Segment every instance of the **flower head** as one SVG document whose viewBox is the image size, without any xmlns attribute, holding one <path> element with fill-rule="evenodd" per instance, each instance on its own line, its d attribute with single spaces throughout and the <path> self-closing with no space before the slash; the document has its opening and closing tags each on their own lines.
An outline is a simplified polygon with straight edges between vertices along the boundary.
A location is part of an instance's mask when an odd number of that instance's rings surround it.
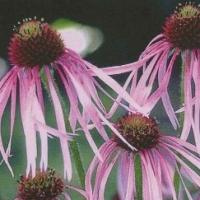
<svg viewBox="0 0 200 200">
<path fill-rule="evenodd" d="M 18 182 L 18 192 L 17 196 L 18 200 L 34 200 L 38 199 L 43 200 L 53 200 L 58 198 L 64 191 L 64 183 L 61 178 L 57 177 L 55 171 L 56 170 L 49 169 L 48 171 L 44 172 L 37 172 L 36 176 L 34 177 L 30 176 L 26 177 L 27 176 L 21 176 L 20 180 Z"/>
<path fill-rule="evenodd" d="M 33 67 L 37 65 L 40 66 L 47 65 L 52 63 L 56 60 L 63 54 L 65 49 L 64 44 L 59 34 L 54 30 L 48 24 L 43 22 L 36 19 L 27 19 L 20 23 L 19 28 L 15 28 L 15 32 L 12 37 L 10 41 L 9 48 L 9 60 L 12 65 L 17 65 L 23 67 Z"/>
<path fill-rule="evenodd" d="M 26 140 L 27 164 L 27 175 L 31 172 L 34 177 L 36 170 L 37 146 L 36 133 L 39 134 L 41 141 L 41 155 L 40 168 L 42 171 L 47 169 L 48 163 L 48 137 L 54 136 L 59 138 L 63 157 L 64 167 L 64 174 L 70 181 L 72 177 L 72 171 L 71 160 L 68 141 L 71 139 L 69 131 L 74 133 L 78 128 L 78 124 L 85 133 L 86 138 L 95 154 L 101 159 L 98 149 L 90 133 L 90 125 L 92 122 L 104 140 L 109 139 L 102 124 L 102 121 L 111 128 L 116 135 L 126 142 L 105 116 L 106 111 L 98 95 L 98 90 L 102 91 L 112 99 L 95 79 L 92 77 L 91 72 L 129 103 L 137 110 L 144 112 L 141 108 L 119 84 L 100 69 L 84 60 L 76 53 L 68 48 L 66 44 L 61 39 L 60 35 L 45 22 L 36 18 L 25 20 L 17 26 L 9 44 L 9 59 L 12 66 L 11 70 L 0 80 L 0 99 L 1 103 L 0 116 L 0 123 L 6 106 L 11 98 L 11 112 L 10 139 L 7 149 L 4 149 L 3 142 L 0 138 L 0 151 L 4 160 L 12 173 L 12 170 L 8 160 L 10 154 L 13 130 L 15 119 L 16 104 L 18 87 L 19 87 L 19 98 L 22 123 Z M 47 89 L 53 105 L 57 128 L 56 129 L 48 126 L 45 121 L 45 104 L 43 90 L 43 83 L 46 89 Z M 60 97 L 59 90 L 54 79 L 54 73 L 60 81 L 69 102 L 69 107 L 68 120 L 70 127 L 68 131 L 66 128 L 66 120 Z"/>
<path fill-rule="evenodd" d="M 131 115 L 127 115 L 120 119 L 116 126 L 119 131 L 124 138 L 133 146 L 138 150 L 141 150 L 151 148 L 157 145 L 158 140 L 160 136 L 160 133 L 157 125 L 154 119 L 149 118 L 140 114 L 129 114 Z M 123 147 L 128 147 L 117 137 L 114 139 Z"/>
<path fill-rule="evenodd" d="M 164 36 L 166 37 L 167 41 L 173 45 L 173 47 L 177 47 L 183 50 L 188 49 L 200 48 L 200 7 L 195 5 L 195 4 L 190 2 L 190 3 L 183 4 L 179 4 L 179 5 L 176 11 L 169 17 L 167 19 L 164 26 Z"/>
<path fill-rule="evenodd" d="M 135 151 L 130 150 L 127 146 L 120 141 L 115 139 L 114 137 L 107 141 L 100 147 L 100 151 L 103 156 L 103 162 L 100 162 L 95 156 L 90 165 L 86 174 L 85 191 L 84 196 L 85 194 L 87 200 L 103 200 L 107 181 L 112 170 L 115 164 L 118 165 L 118 190 L 120 199 L 132 200 L 137 199 L 136 188 L 136 173 L 135 168 L 136 156 L 139 156 L 141 162 L 142 176 L 142 195 L 144 200 L 153 200 L 157 199 L 161 200 L 168 199 L 177 199 L 174 183 L 174 176 L 176 171 L 181 181 L 181 185 L 186 193 L 187 199 L 192 199 L 186 183 L 190 182 L 196 187 L 200 188 L 200 177 L 194 168 L 200 170 L 200 159 L 197 154 L 197 149 L 192 145 L 177 138 L 161 134 L 157 125 L 153 119 L 144 117 L 137 114 L 131 114 L 128 121 L 126 116 L 121 119 L 128 127 L 129 132 L 134 132 L 134 134 L 129 134 L 129 138 L 135 139 L 136 137 L 140 138 L 143 132 L 139 131 L 144 128 L 144 123 L 146 123 L 146 127 L 150 125 L 150 130 L 145 130 L 153 133 L 155 130 L 156 134 L 150 134 L 152 139 L 155 135 L 152 146 L 152 140 L 147 137 L 142 139 L 146 145 L 142 145 L 142 148 Z M 124 135 L 124 129 L 120 128 L 121 134 Z M 152 130 L 152 122 L 154 127 Z"/>
</svg>

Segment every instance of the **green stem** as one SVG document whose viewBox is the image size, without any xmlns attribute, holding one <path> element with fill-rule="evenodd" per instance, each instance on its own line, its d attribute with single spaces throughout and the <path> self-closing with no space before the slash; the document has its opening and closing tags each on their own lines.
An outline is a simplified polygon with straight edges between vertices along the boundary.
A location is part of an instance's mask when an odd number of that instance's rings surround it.
<svg viewBox="0 0 200 200">
<path fill-rule="evenodd" d="M 184 79 L 183 81 L 184 77 L 184 62 L 183 62 L 181 67 L 180 80 L 180 85 L 179 87 L 180 91 L 179 100 L 180 108 L 182 107 L 184 100 L 184 81 L 183 83 Z M 176 170 L 174 177 L 174 184 L 176 193 L 178 194 L 179 189 L 181 181 L 180 182 L 180 178 L 178 173 Z M 178 131 L 178 136 L 180 137 L 182 129 L 183 129 L 184 115 L 184 113 L 180 113 L 178 119 L 179 117 L 179 121 L 180 127 Z"/>
<path fill-rule="evenodd" d="M 79 149 L 78 144 L 75 138 L 72 139 L 74 140 L 70 142 L 70 148 L 74 161 L 77 172 L 79 179 L 80 182 L 83 188 L 84 188 L 85 184 L 85 173 L 82 161 L 81 159 L 81 155 Z M 64 100 L 60 93 L 57 85 L 54 80 L 54 86 L 58 95 L 59 98 L 62 106 L 65 119 L 69 119 L 68 118 L 67 111 L 67 108 Z M 42 70 L 41 72 L 41 76 L 42 82 L 46 91 L 50 98 L 50 96 L 51 96 L 49 91 L 47 79 L 44 72 Z M 69 121 L 67 120 L 66 122 L 66 126 L 69 127 L 70 127 Z"/>
<path fill-rule="evenodd" d="M 180 100 L 179 98 L 180 107 L 182 107 L 184 100 L 184 79 L 183 81 L 184 77 L 184 62 L 181 67 L 180 84 L 179 89 L 180 87 Z M 179 120 L 180 126 L 179 131 L 179 135 L 181 135 L 182 127 L 183 129 L 184 116 L 184 112 L 183 112 L 179 114 Z"/>
<path fill-rule="evenodd" d="M 72 153 L 76 168 L 79 178 L 79 180 L 83 188 L 85 187 L 85 173 L 81 159 L 80 153 L 77 141 L 75 140 L 73 140 L 70 144 L 71 151 Z"/>
<path fill-rule="evenodd" d="M 139 155 L 136 155 L 135 160 L 135 178 L 136 182 L 135 180 L 136 184 L 136 200 L 143 200 L 142 195 L 142 171 L 141 160 Z"/>
</svg>

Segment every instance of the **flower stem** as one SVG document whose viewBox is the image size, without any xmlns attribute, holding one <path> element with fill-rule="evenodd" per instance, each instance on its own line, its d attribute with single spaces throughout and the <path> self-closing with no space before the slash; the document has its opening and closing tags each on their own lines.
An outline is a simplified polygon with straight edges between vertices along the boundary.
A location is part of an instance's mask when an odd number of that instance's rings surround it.
<svg viewBox="0 0 200 200">
<path fill-rule="evenodd" d="M 79 180 L 83 188 L 84 188 L 85 184 L 85 173 L 82 162 L 79 149 L 78 144 L 76 140 L 74 140 L 70 143 L 70 147 L 73 157 L 76 168 L 79 178 Z"/>
<path fill-rule="evenodd" d="M 184 100 L 184 81 L 183 83 L 184 75 L 184 63 L 183 61 L 180 71 L 181 69 L 180 76 L 180 83 L 179 87 L 180 91 L 179 96 L 179 100 L 180 108 L 182 107 Z M 180 185 L 180 178 L 178 173 L 176 170 L 174 177 L 174 183 L 176 194 L 178 194 Z M 184 116 L 184 112 L 180 113 L 179 114 L 179 122 L 180 126 L 178 132 L 178 137 L 180 137 L 182 129 L 183 129 Z"/>
<path fill-rule="evenodd" d="M 141 160 L 139 155 L 136 155 L 135 160 L 135 178 L 136 182 L 135 180 L 136 184 L 136 200 L 143 200 L 142 195 L 142 171 Z"/>
</svg>

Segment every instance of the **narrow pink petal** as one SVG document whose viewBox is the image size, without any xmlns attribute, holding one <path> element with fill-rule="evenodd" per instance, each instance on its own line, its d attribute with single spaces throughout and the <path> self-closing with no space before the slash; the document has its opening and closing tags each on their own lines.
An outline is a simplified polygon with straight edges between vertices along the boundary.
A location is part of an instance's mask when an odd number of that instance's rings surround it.
<svg viewBox="0 0 200 200">
<path fill-rule="evenodd" d="M 41 127 L 38 127 L 38 130 L 40 134 L 41 144 L 41 156 L 40 167 L 41 171 L 46 171 L 48 166 L 48 135 L 46 130 Z M 33 110 L 32 115 L 39 121 L 44 124 L 45 124 L 45 120 L 44 115 L 42 110 L 41 105 L 38 101 L 37 97 L 35 92 L 32 100 L 33 106 Z M 35 118 L 31 119 L 34 120 L 34 119 Z M 34 123 L 35 125 L 35 120 Z"/>
<path fill-rule="evenodd" d="M 96 168 L 99 164 L 100 162 L 97 156 L 95 156 L 91 162 L 87 171 L 85 180 L 85 184 L 86 192 L 88 196 L 89 199 L 93 200 L 93 194 L 92 181 L 92 177 L 95 172 Z M 113 148 L 109 146 L 112 145 L 110 146 L 116 145 L 108 141 L 109 142 L 104 143 L 100 148 L 99 150 L 102 154 L 109 155 L 112 149 Z M 94 195 L 98 195 L 97 194 L 98 191 L 94 193 Z M 98 180 L 95 181 L 98 182 Z M 111 150 L 109 149 L 111 148 Z"/>
<path fill-rule="evenodd" d="M 73 132 L 75 132 L 77 120 L 77 118 L 75 114 L 75 109 L 78 108 L 79 104 L 78 106 L 78 99 L 74 89 L 72 85 L 69 85 L 69 79 L 68 81 L 67 76 L 65 77 L 63 73 L 59 67 L 57 67 L 57 70 L 60 77 L 64 86 L 66 92 L 68 96 L 70 105 L 69 119 L 70 125 L 71 127 Z M 72 87 L 73 89 L 70 90 L 67 88 Z"/>
<path fill-rule="evenodd" d="M 183 56 L 184 62 L 184 73 L 185 79 L 184 83 L 185 99 L 185 114 L 186 112 L 189 118 L 188 121 L 191 123 L 194 134 L 195 142 L 198 150 L 200 153 L 200 132 L 199 128 L 197 129 L 196 129 L 194 120 L 193 115 L 193 107 L 191 106 L 192 102 L 192 71 L 194 66 L 193 65 L 193 60 L 194 62 L 192 55 L 188 52 L 186 51 Z"/>
<path fill-rule="evenodd" d="M 156 179 L 152 166 L 150 160 L 148 153 L 149 154 L 148 150 L 147 152 L 146 150 L 145 155 L 146 160 L 145 162 L 146 168 L 148 172 L 149 180 L 149 185 L 151 189 L 152 195 L 152 199 L 157 199 L 162 200 L 162 196 L 161 189 L 157 180 Z M 144 163 L 144 160 L 143 161 Z M 155 192 L 152 192 L 153 191 Z"/>
<path fill-rule="evenodd" d="M 158 35 L 151 40 L 147 46 L 147 48 L 151 46 L 153 45 L 151 44 L 157 44 L 161 42 L 165 41 L 165 37 L 163 34 L 160 34 Z M 164 40 L 160 40 L 160 39 L 164 39 Z"/>
<path fill-rule="evenodd" d="M 66 130 L 64 116 L 61 104 L 59 98 L 55 89 L 53 81 L 49 70 L 48 67 L 45 67 L 45 72 L 47 76 L 49 87 L 54 107 L 58 129 L 59 131 L 66 132 Z M 64 140 L 61 137 L 60 142 L 63 156 L 64 164 L 64 175 L 66 178 L 66 172 L 67 174 L 68 180 L 71 180 L 72 176 L 72 167 L 70 155 L 68 143 L 68 141 Z"/>
<path fill-rule="evenodd" d="M 71 198 L 69 194 L 65 192 L 63 195 L 64 195 L 64 200 L 71 200 Z"/>
<path fill-rule="evenodd" d="M 146 114 L 146 110 L 142 108 L 142 107 L 138 105 L 138 103 L 133 100 L 127 92 L 127 91 L 122 88 L 115 80 L 110 77 L 100 69 L 95 67 L 91 67 L 90 65 L 90 69 L 95 73 L 96 73 L 96 76 L 102 80 L 106 84 L 111 88 L 125 100 L 139 112 L 144 113 L 142 114 Z"/>
<path fill-rule="evenodd" d="M 1 94 L 0 99 L 0 136 L 0 151 L 2 155 L 3 159 L 5 162 L 13 177 L 14 175 L 12 169 L 8 161 L 8 156 L 10 153 L 11 139 L 12 141 L 13 128 L 12 124 L 14 116 L 14 115 L 12 112 L 14 109 L 14 104 L 11 105 L 11 121 L 10 137 L 7 150 L 5 151 L 1 135 L 1 122 L 4 111 L 9 99 L 10 96 L 10 94 L 13 101 L 14 94 L 13 93 L 16 87 L 16 80 L 17 74 L 16 69 L 14 70 L 10 70 L 5 77 L 7 78 L 3 78 L 0 82 L 1 87 L 0 90 Z"/>
<path fill-rule="evenodd" d="M 186 150 L 182 150 L 181 148 L 175 148 L 174 145 L 166 144 L 166 145 L 175 151 L 179 153 L 180 153 L 181 156 L 183 156 L 188 160 L 195 166 L 200 169 L 200 159 L 197 157 L 193 155 L 193 154 Z"/>
<path fill-rule="evenodd" d="M 119 103 L 122 99 L 121 95 L 118 95 L 111 108 L 110 109 L 110 110 L 106 116 L 109 118 L 111 118 L 117 109 L 119 105 Z M 131 80 L 132 80 L 135 73 L 135 71 L 132 71 L 126 80 L 126 82 L 124 84 L 123 89 L 126 90 L 127 90 L 128 87 L 131 82 Z"/>
<path fill-rule="evenodd" d="M 172 193 L 173 200 L 177 200 L 175 188 L 173 184 L 173 177 L 171 176 L 170 169 L 171 167 L 171 171 L 173 170 L 170 165 L 172 164 L 174 160 L 171 160 L 171 163 L 167 163 L 169 162 L 165 160 L 165 156 L 161 155 L 163 154 L 158 151 L 157 155 L 159 156 L 160 164 L 163 173 L 162 174 L 165 179 L 165 181 L 169 184 L 167 184 L 170 190 L 171 190 L 171 195 Z"/>
<path fill-rule="evenodd" d="M 170 120 L 175 130 L 176 128 L 177 130 L 177 126 L 179 126 L 179 123 L 177 118 L 175 114 L 175 112 L 172 106 L 169 96 L 167 89 L 165 93 L 163 93 L 162 98 L 163 105 L 168 116 L 169 116 L 169 120 Z M 166 61 L 162 63 L 162 67 L 159 67 L 158 76 L 158 78 L 159 86 L 161 82 L 162 84 L 162 81 L 166 72 L 166 67 L 167 63 L 166 60 L 168 59 L 164 58 L 163 60 Z M 167 57 L 168 57 L 168 54 L 164 55 Z"/>
<path fill-rule="evenodd" d="M 75 78 L 69 70 L 68 69 L 68 74 L 71 79 L 72 82 L 75 88 L 80 101 L 88 117 L 89 115 L 90 117 L 90 118 L 96 125 L 97 130 L 98 128 L 99 133 L 103 138 L 104 140 L 108 140 L 108 138 L 107 134 L 104 129 L 100 121 L 98 114 L 96 110 L 96 108 L 91 99 L 91 98 L 86 92 L 84 88 L 85 87 L 81 85 L 79 81 L 75 79 Z"/>
<path fill-rule="evenodd" d="M 128 175 L 127 185 L 127 189 L 126 193 L 125 200 L 132 200 L 134 198 L 135 186 L 135 181 L 134 166 L 134 162 L 132 157 L 132 153 L 131 155 L 126 155 L 129 156 L 129 161 L 128 172 L 127 176 Z"/>
<path fill-rule="evenodd" d="M 195 130 L 198 130 L 198 132 L 196 132 L 195 141 L 196 144 L 199 151 L 200 151 L 200 120 L 200 78 L 199 80 L 200 75 L 200 71 L 199 66 L 200 68 L 199 62 L 195 56 L 196 55 L 192 54 L 193 56 L 192 55 L 193 72 L 193 76 L 195 88 L 195 99 L 194 116 L 194 120 Z M 190 101 L 190 106 L 193 107 L 191 104 L 191 102 Z"/>
<path fill-rule="evenodd" d="M 64 81 L 63 81 L 64 86 L 65 86 L 66 93 L 67 93 L 70 100 L 70 102 L 74 102 L 76 104 L 71 103 L 70 105 L 74 115 L 76 116 L 76 118 L 79 122 L 82 128 L 85 133 L 86 138 L 92 149 L 95 154 L 98 155 L 99 159 L 102 159 L 101 155 L 99 153 L 98 149 L 91 136 L 88 128 L 87 125 L 82 117 L 77 104 L 75 92 L 74 94 L 74 88 L 72 84 L 69 80 L 68 82 Z M 60 77 L 64 80 L 62 76 L 60 72 Z"/>
<path fill-rule="evenodd" d="M 99 109 L 105 113 L 105 111 L 106 113 L 105 108 L 103 104 L 100 99 L 96 89 L 94 85 L 94 81 L 92 76 L 91 78 L 90 76 L 86 74 L 86 75 L 82 77 L 84 79 L 82 79 L 84 84 L 82 85 L 85 85 L 85 88 L 88 92 L 96 104 L 99 108 Z"/>
<path fill-rule="evenodd" d="M 36 124 L 36 129 L 38 130 L 42 129 L 47 131 L 45 132 L 47 132 L 51 135 L 55 137 L 62 138 L 64 139 L 62 140 L 70 140 L 68 141 L 72 140 L 73 135 L 74 136 L 78 136 L 75 134 L 70 133 L 66 134 L 66 132 L 63 132 L 58 130 L 46 125 L 47 124 L 42 123 L 36 119 L 34 119 Z"/>
<path fill-rule="evenodd" d="M 183 167 L 188 171 L 186 172 L 190 174 L 191 178 L 196 185 L 200 186 L 200 176 L 193 170 L 188 166 L 189 165 L 184 162 L 186 161 L 184 161 L 177 156 L 174 152 L 165 147 L 163 148 L 166 148 L 171 154 L 171 155 L 175 157 L 177 161 L 181 164 L 181 167 Z"/>
<path fill-rule="evenodd" d="M 118 153 L 112 160 L 104 171 L 103 175 L 101 179 L 101 182 L 99 190 L 99 200 L 104 200 L 104 197 L 105 189 L 108 177 L 115 163 L 118 158 Z"/>
<path fill-rule="evenodd" d="M 7 80 L 12 80 L 12 77 L 16 75 L 19 70 L 19 68 L 15 66 L 13 67 L 11 67 L 13 68 L 9 70 L 3 77 L 0 81 L 0 90 L 4 85 L 5 84 L 9 81 Z"/>
<path fill-rule="evenodd" d="M 160 61 L 162 56 L 159 55 L 161 54 L 158 54 L 149 61 L 148 65 L 143 72 L 143 73 L 138 82 L 135 88 L 135 91 L 132 91 L 131 97 L 132 96 L 136 101 L 137 102 L 141 104 L 139 105 L 144 105 L 146 101 L 146 100 L 149 96 L 152 89 L 154 82 L 155 84 L 155 80 L 157 73 L 159 67 L 160 67 L 158 62 Z M 141 92 L 142 91 L 144 92 Z"/>
<path fill-rule="evenodd" d="M 99 197 L 99 188 L 101 184 L 102 180 L 102 178 L 104 175 L 105 171 L 107 168 L 110 162 L 112 162 L 113 157 L 115 157 L 116 149 L 116 143 L 109 141 L 106 143 L 106 147 L 102 148 L 100 148 L 100 152 L 103 158 L 103 160 L 100 164 L 99 162 L 96 172 L 95 183 L 93 191 L 93 197 L 94 199 L 98 199 Z"/>
<path fill-rule="evenodd" d="M 118 175 L 117 179 L 118 179 L 117 183 L 118 187 L 118 191 L 121 199 L 124 199 L 126 194 L 127 185 L 127 181 L 128 177 L 127 175 L 129 170 L 129 165 L 127 164 L 129 161 L 127 156 L 126 155 L 127 152 L 122 152 L 124 153 L 121 153 L 119 162 L 118 167 Z"/>
<path fill-rule="evenodd" d="M 14 79 L 13 77 L 14 82 L 13 80 L 13 85 L 11 93 L 11 104 L 10 119 L 10 136 L 7 149 L 6 151 L 7 155 L 10 155 L 12 140 L 13 135 L 14 123 L 15 119 L 16 107 L 16 98 L 17 82 L 17 75 Z"/>
<path fill-rule="evenodd" d="M 148 172 L 145 159 L 144 155 L 142 153 L 140 154 L 142 169 L 142 175 L 143 191 L 143 199 L 146 200 L 155 200 L 152 197 L 152 192 L 149 181 L 150 181 L 149 178 Z"/>
<path fill-rule="evenodd" d="M 34 87 L 32 84 L 31 80 L 28 81 L 28 79 L 26 76 L 30 75 L 28 71 L 27 70 L 26 74 L 22 72 L 21 74 L 21 78 L 19 78 L 20 88 L 20 105 L 21 113 L 22 123 L 24 130 L 25 137 L 26 143 L 27 163 L 27 167 L 26 171 L 27 177 L 31 171 L 32 173 L 33 178 L 35 176 L 36 168 L 37 147 L 36 142 L 36 134 L 31 114 L 32 112 L 32 107 L 33 91 Z"/>
<path fill-rule="evenodd" d="M 154 56 L 158 53 L 162 51 L 166 48 L 166 44 L 159 49 L 154 50 L 154 51 L 147 55 L 143 58 L 142 58 L 135 62 L 128 64 L 117 66 L 112 66 L 101 68 L 102 71 L 108 75 L 113 75 L 125 73 L 130 72 L 133 70 L 137 69 L 143 66 L 150 58 Z M 97 76 L 97 75 L 92 68 L 97 66 L 95 66 L 90 63 L 86 61 L 85 62 L 88 67 L 89 65 L 89 73 L 93 76 Z"/>
<path fill-rule="evenodd" d="M 95 83 L 95 84 L 99 90 L 112 100 L 115 104 L 116 102 L 116 107 L 117 107 L 117 104 L 124 108 L 126 110 L 130 112 L 131 112 L 135 109 L 133 108 L 128 108 L 130 107 L 126 105 L 121 102 L 122 98 L 119 94 L 118 99 L 116 99 L 109 94 L 96 80 Z M 112 117 L 111 115 L 112 113 L 108 114 L 107 113 L 106 118 L 108 118 Z M 113 108 L 113 113 L 114 111 L 114 109 L 117 109 L 115 108 Z M 125 90 L 125 87 L 124 88 Z"/>
<path fill-rule="evenodd" d="M 35 68 L 32 70 L 33 76 L 35 80 L 37 92 L 38 98 L 43 111 L 44 113 L 44 99 L 42 90 L 42 86 L 41 81 L 39 75 L 40 77 L 39 72 L 40 74 L 40 69 L 36 67 L 37 68 Z"/>
<path fill-rule="evenodd" d="M 193 199 L 185 184 L 181 174 L 178 166 L 176 166 L 176 168 L 182 183 L 184 188 L 186 192 L 187 197 L 189 200 L 193 200 Z"/>
<path fill-rule="evenodd" d="M 175 51 L 173 55 L 170 62 L 165 75 L 163 78 L 162 83 L 160 84 L 158 89 L 151 95 L 147 101 L 145 106 L 144 106 L 147 111 L 148 109 L 148 112 L 150 112 L 160 98 L 164 92 L 166 92 L 167 87 L 170 79 L 173 66 L 176 58 L 179 53 L 179 51 Z"/>
</svg>

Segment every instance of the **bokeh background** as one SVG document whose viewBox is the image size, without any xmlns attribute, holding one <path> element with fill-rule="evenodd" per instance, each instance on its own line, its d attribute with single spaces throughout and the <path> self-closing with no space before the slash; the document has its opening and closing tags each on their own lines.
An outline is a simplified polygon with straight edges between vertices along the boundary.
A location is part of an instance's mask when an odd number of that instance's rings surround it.
<svg viewBox="0 0 200 200">
<path fill-rule="evenodd" d="M 0 75 L 10 68 L 7 56 L 7 49 L 10 37 L 13 33 L 13 26 L 24 18 L 37 16 L 39 18 L 44 18 L 48 23 L 52 23 L 55 27 L 59 28 L 69 24 L 69 20 L 76 23 L 71 23 L 70 26 L 76 25 L 88 28 L 87 31 L 96 30 L 91 34 L 81 35 L 81 42 L 86 37 L 90 41 L 90 45 L 85 45 L 86 50 L 84 54 L 86 59 L 100 67 L 105 66 L 124 64 L 136 60 L 141 52 L 152 38 L 162 31 L 162 27 L 165 17 L 169 15 L 178 3 L 185 1 L 169 0 L 0 0 Z M 16 118 L 16 122 L 13 143 L 11 163 L 14 169 L 15 175 L 14 180 L 3 163 L 0 167 L 0 200 L 13 200 L 16 194 L 17 181 L 22 173 L 23 175 L 26 165 L 26 156 L 24 142 L 24 138 L 20 120 L 19 112 Z M 56 169 L 61 176 L 63 171 L 62 159 L 60 155 L 59 143 L 55 140 L 50 140 L 49 143 L 50 166 Z M 86 169 L 93 155 L 83 137 L 79 135 L 78 140 L 80 146 L 85 168 Z M 162 108 L 154 110 L 154 114 L 160 122 L 163 122 L 162 128 L 171 131 L 172 129 L 168 127 L 168 122 Z M 4 113 L 4 120 L 2 124 L 2 135 L 6 142 L 9 131 L 9 112 Z M 115 192 L 115 176 L 113 171 L 113 175 L 109 182 L 107 187 L 106 200 L 110 200 Z M 54 119 L 52 116 L 52 109 L 50 103 L 46 97 L 47 105 L 47 121 L 54 126 Z M 177 84 L 179 80 L 177 77 L 180 69 L 174 69 L 174 84 Z M 79 184 L 76 173 L 73 182 L 76 186 Z M 125 78 L 124 76 L 117 76 L 118 81 L 123 82 Z M 76 43 L 80 38 L 75 38 L 76 34 L 71 34 L 75 37 L 70 38 Z M 177 91 L 171 91 L 172 96 L 176 99 Z M 96 140 L 99 144 L 103 141 L 96 136 Z M 81 199 L 74 195 L 73 199 Z M 94 48 L 94 44 L 98 43 Z"/>
</svg>

